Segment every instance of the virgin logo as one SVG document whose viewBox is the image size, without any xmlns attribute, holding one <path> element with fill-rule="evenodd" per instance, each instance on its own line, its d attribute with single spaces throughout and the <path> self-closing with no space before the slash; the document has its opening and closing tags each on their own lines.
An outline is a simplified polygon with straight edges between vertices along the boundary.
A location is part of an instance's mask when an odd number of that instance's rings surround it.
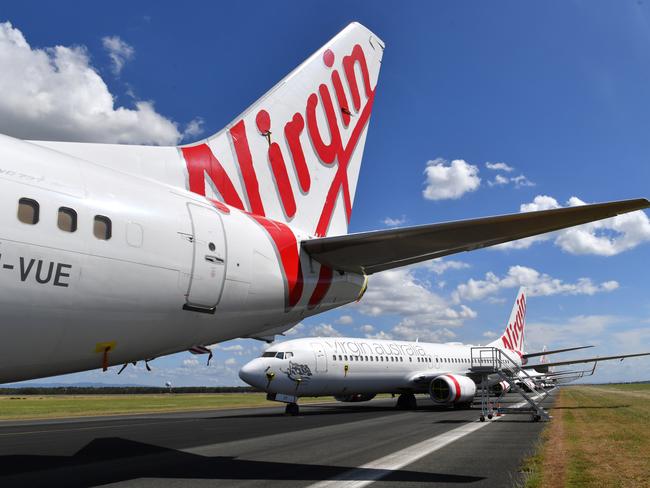
<svg viewBox="0 0 650 488">
<path fill-rule="evenodd" d="M 342 65 L 352 102 L 347 99 L 339 71 L 333 68 L 336 55 L 329 49 L 323 53 L 323 62 L 331 72 L 330 79 L 335 97 L 324 82 L 306 98 L 304 112 L 296 112 L 290 120 L 284 122 L 284 134 L 300 189 L 303 194 L 309 194 L 312 183 L 312 177 L 300 136 L 306 130 L 311 144 L 309 149 L 323 165 L 336 167 L 336 172 L 328 190 L 315 229 L 310 229 L 317 237 L 325 236 L 333 215 L 338 194 L 342 191 L 346 218 L 349 224 L 352 208 L 347 168 L 371 114 L 375 93 L 371 86 L 369 72 L 363 49 L 357 43 L 349 55 L 343 56 Z M 269 194 L 260 194 L 259 184 L 248 140 L 249 131 L 243 119 L 235 123 L 228 132 L 241 180 L 250 208 L 245 208 L 244 201 L 223 166 L 207 144 L 181 148 L 188 169 L 189 191 L 206 196 L 205 180 L 206 176 L 221 196 L 225 205 L 215 200 L 210 200 L 221 212 L 229 212 L 228 206 L 245 211 L 267 231 L 280 257 L 286 285 L 285 307 L 287 311 L 296 305 L 303 294 L 303 274 L 300 263 L 298 243 L 294 234 L 286 224 L 266 218 L 264 198 L 271 198 Z M 291 219 L 297 212 L 295 192 L 289 177 L 289 166 L 279 144 L 271 141 L 272 116 L 266 110 L 260 109 L 255 116 L 256 132 L 267 137 L 269 142 L 266 156 L 276 188 L 277 196 L 286 216 Z M 322 301 L 331 284 L 332 270 L 322 265 L 317 283 L 308 302 L 308 307 L 314 307 Z M 354 117 L 355 122 L 347 142 L 343 142 L 338 116 L 347 130 Z M 316 112 L 321 104 L 327 127 L 319 127 Z M 362 99 L 360 85 L 365 93 L 365 106 L 361 106 Z M 356 78 L 360 71 L 361 79 Z"/>
<path fill-rule="evenodd" d="M 512 350 L 521 351 L 523 347 L 524 331 L 526 307 L 526 302 L 525 295 L 522 294 L 516 301 L 517 307 L 517 311 L 513 322 L 509 323 L 502 337 L 502 341 L 505 347 Z"/>
<path fill-rule="evenodd" d="M 347 167 L 370 117 L 375 93 L 370 84 L 370 77 L 363 49 L 357 43 L 349 55 L 343 57 L 342 65 L 352 99 L 349 104 L 338 69 L 332 69 L 336 55 L 330 50 L 326 50 L 322 60 L 331 71 L 331 83 L 334 89 L 335 102 L 328 87 L 324 82 L 319 85 L 317 92 L 311 93 L 306 100 L 304 112 L 296 112 L 291 119 L 284 123 L 284 134 L 301 191 L 308 195 L 311 187 L 311 176 L 300 137 L 305 128 L 311 142 L 311 149 L 323 164 L 329 166 L 336 165 L 336 172 L 326 196 L 319 219 L 313 232 L 317 236 L 325 236 L 332 217 L 338 193 L 342 190 L 346 216 L 349 223 L 352 207 L 348 180 Z M 205 196 L 205 176 L 209 178 L 227 205 L 244 210 L 244 202 L 218 159 L 206 143 L 181 149 L 189 172 L 189 190 Z M 236 161 L 252 214 L 264 217 L 266 213 L 248 141 L 248 130 L 243 119 L 234 124 L 228 132 L 236 157 Z M 291 185 L 288 166 L 279 144 L 270 141 L 266 155 L 275 183 L 279 200 L 287 217 L 292 218 L 296 213 L 295 189 Z M 255 121 L 259 134 L 271 136 L 272 116 L 262 108 L 256 115 Z M 343 143 L 337 113 L 341 116 L 343 126 L 347 129 L 354 115 L 356 121 L 347 143 Z M 327 122 L 326 127 L 319 127 L 316 114 L 320 103 Z M 359 82 L 363 85 L 366 101 L 362 109 Z M 359 67 L 362 79 L 358 81 L 355 66 Z"/>
</svg>

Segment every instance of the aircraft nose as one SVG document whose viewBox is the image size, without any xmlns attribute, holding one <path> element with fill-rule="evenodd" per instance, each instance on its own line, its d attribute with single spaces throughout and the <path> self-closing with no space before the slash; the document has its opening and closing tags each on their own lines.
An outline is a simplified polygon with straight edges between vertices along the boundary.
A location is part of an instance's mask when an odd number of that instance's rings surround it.
<svg viewBox="0 0 650 488">
<path fill-rule="evenodd" d="M 265 385 L 263 378 L 264 377 L 263 370 L 257 359 L 249 362 L 242 367 L 239 372 L 239 377 L 245 382 L 250 385 L 254 387 L 263 389 Z"/>
</svg>

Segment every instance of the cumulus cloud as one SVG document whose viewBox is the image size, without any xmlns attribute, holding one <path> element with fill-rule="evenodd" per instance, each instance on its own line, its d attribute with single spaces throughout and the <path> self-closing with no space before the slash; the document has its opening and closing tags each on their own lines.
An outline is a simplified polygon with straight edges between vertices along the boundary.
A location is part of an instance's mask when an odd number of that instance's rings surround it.
<svg viewBox="0 0 650 488">
<path fill-rule="evenodd" d="M 367 325 L 363 325 L 358 329 L 364 334 L 370 334 L 374 332 L 375 331 L 375 327 L 369 324 L 365 324 Z"/>
<path fill-rule="evenodd" d="M 349 325 L 353 323 L 354 322 L 353 318 L 349 315 L 341 315 L 336 321 L 336 323 L 343 325 Z"/>
<path fill-rule="evenodd" d="M 135 52 L 134 48 L 121 39 L 119 36 L 107 36 L 102 38 L 102 43 L 110 58 L 112 63 L 112 70 L 115 75 L 119 75 L 121 72 L 126 62 L 134 58 Z"/>
<path fill-rule="evenodd" d="M 505 163 L 501 162 L 494 163 L 486 162 L 485 167 L 490 170 L 507 172 L 511 172 L 515 169 Z"/>
<path fill-rule="evenodd" d="M 157 113 L 151 101 L 135 101 L 134 108 L 116 106 L 113 97 L 104 81 L 90 62 L 86 48 L 82 46 L 58 46 L 42 49 L 32 48 L 19 29 L 13 27 L 10 22 L 0 23 L 0 65 L 12 69 L 3 69 L 0 74 L 0 132 L 24 139 L 137 144 L 176 145 L 183 137 L 176 123 Z M 197 122 L 186 130 L 196 132 L 201 125 Z M 127 58 L 122 53 L 122 65 Z"/>
<path fill-rule="evenodd" d="M 415 265 L 415 266 L 419 268 L 423 268 L 436 274 L 437 275 L 441 275 L 449 270 L 454 270 L 465 269 L 471 267 L 466 263 L 461 261 L 451 260 L 446 260 L 442 258 L 429 261 Z"/>
<path fill-rule="evenodd" d="M 382 221 L 385 226 L 390 227 L 396 227 L 404 224 L 407 220 L 405 216 L 405 215 L 400 216 L 402 217 L 396 218 L 387 217 Z"/>
<path fill-rule="evenodd" d="M 309 335 L 321 337 L 340 337 L 343 335 L 339 331 L 334 328 L 331 324 L 323 323 L 311 327 L 311 331 Z"/>
<path fill-rule="evenodd" d="M 463 160 L 454 160 L 450 162 L 440 158 L 428 162 L 424 172 L 426 176 L 426 186 L 423 192 L 424 198 L 430 200 L 457 199 L 464 195 L 465 193 L 477 190 L 479 188 L 481 180 L 478 175 L 479 170 L 477 166 L 472 165 Z"/>
<path fill-rule="evenodd" d="M 636 247 L 642 243 L 650 241 L 650 221 L 645 213 L 640 210 L 603 220 L 566 229 L 553 233 L 536 236 L 495 246 L 498 249 L 525 249 L 537 242 L 553 240 L 554 244 L 566 252 L 573 254 L 591 254 L 605 256 L 612 256 Z M 521 204 L 520 211 L 525 212 L 558 208 L 562 207 L 555 198 L 545 195 L 537 195 L 533 202 Z M 565 206 L 570 207 L 584 205 L 584 201 L 574 196 L 569 199 Z"/>
<path fill-rule="evenodd" d="M 237 363 L 236 359 L 231 357 L 232 358 L 227 358 L 224 362 L 225 365 L 230 366 L 237 364 Z"/>
<path fill-rule="evenodd" d="M 598 284 L 587 278 L 579 278 L 575 283 L 568 283 L 531 268 L 517 265 L 510 267 L 506 275 L 501 277 L 492 272 L 488 272 L 483 280 L 471 279 L 457 287 L 455 294 L 456 300 L 464 300 L 471 301 L 480 300 L 497 293 L 501 290 L 526 286 L 528 296 L 546 296 L 559 294 L 566 295 L 593 295 L 597 293 L 610 292 L 617 289 L 620 285 L 615 281 L 606 281 Z"/>
<path fill-rule="evenodd" d="M 490 187 L 499 186 L 504 186 L 509 184 L 513 184 L 515 188 L 518 188 L 535 186 L 535 183 L 529 180 L 526 176 L 522 174 L 513 177 L 502 174 L 497 174 L 492 180 L 488 180 L 488 184 Z M 486 168 L 493 171 L 501 171 L 507 173 L 513 172 L 515 168 L 506 164 L 501 162 L 497 163 L 492 163 L 488 162 L 484 164 Z"/>
<path fill-rule="evenodd" d="M 443 326 L 457 326 L 462 324 L 465 319 L 474 318 L 477 314 L 467 306 L 450 306 L 445 299 L 430 290 L 427 283 L 416 278 L 414 268 L 402 268 L 388 271 L 373 275 L 370 279 L 368 290 L 358 306 L 361 313 L 375 317 L 382 315 L 395 315 L 400 316 L 402 320 L 401 324 L 409 327 L 416 326 L 438 327 Z"/>
</svg>

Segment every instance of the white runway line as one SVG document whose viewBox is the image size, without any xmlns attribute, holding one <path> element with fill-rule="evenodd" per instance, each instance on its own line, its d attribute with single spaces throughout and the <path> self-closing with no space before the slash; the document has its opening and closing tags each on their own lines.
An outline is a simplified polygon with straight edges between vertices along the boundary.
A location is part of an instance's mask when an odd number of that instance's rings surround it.
<svg viewBox="0 0 650 488">
<path fill-rule="evenodd" d="M 490 424 L 489 420 L 485 422 L 475 421 L 408 447 L 353 469 L 333 478 L 312 484 L 308 488 L 361 488 L 389 475 L 393 471 L 398 470 L 434 452 L 443 448 L 457 440 Z M 516 408 L 526 405 L 526 400 L 510 406 Z M 494 418 L 494 422 L 504 416 Z M 537 399 L 539 395 L 532 398 Z"/>
</svg>

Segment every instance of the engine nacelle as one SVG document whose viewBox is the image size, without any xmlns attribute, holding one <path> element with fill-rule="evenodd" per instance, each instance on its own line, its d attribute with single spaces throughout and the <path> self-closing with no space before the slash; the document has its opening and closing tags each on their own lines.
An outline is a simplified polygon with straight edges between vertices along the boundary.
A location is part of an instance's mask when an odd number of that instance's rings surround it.
<svg viewBox="0 0 650 488">
<path fill-rule="evenodd" d="M 377 394 L 350 394 L 348 395 L 336 396 L 334 397 L 337 401 L 342 402 L 362 402 L 372 400 Z"/>
<path fill-rule="evenodd" d="M 430 396 L 434 403 L 438 405 L 451 405 L 457 403 L 464 403 L 473 401 L 476 391 L 476 386 L 473 380 L 466 376 L 454 374 L 446 374 L 437 377 L 431 382 L 429 390 Z"/>
<path fill-rule="evenodd" d="M 511 388 L 509 383 L 505 381 L 501 381 L 497 383 L 492 387 L 495 393 L 499 395 L 505 393 L 509 392 Z"/>
</svg>

